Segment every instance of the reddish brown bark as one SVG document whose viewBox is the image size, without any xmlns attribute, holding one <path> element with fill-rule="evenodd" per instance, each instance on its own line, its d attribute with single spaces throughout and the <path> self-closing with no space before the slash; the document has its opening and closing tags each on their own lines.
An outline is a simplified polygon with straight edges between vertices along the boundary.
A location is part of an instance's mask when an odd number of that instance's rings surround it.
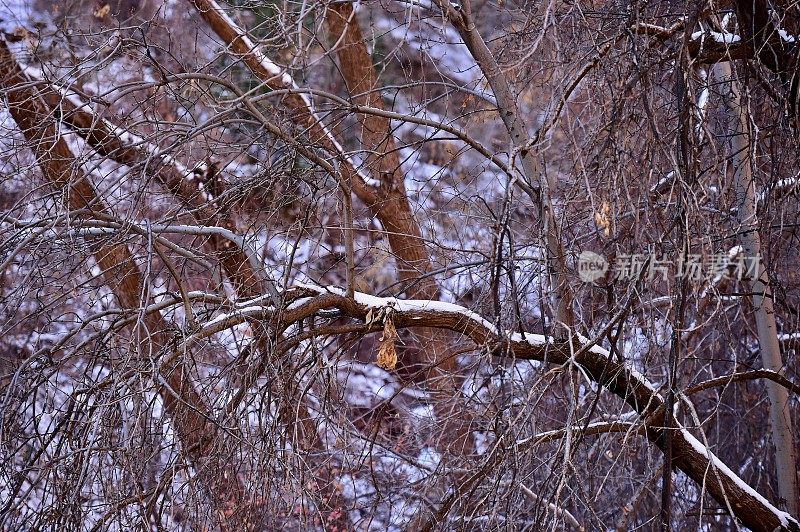
<svg viewBox="0 0 800 532">
<path fill-rule="evenodd" d="M 338 45 L 335 49 L 339 63 L 340 72 L 346 84 L 351 100 L 356 104 L 383 110 L 384 107 L 378 86 L 375 70 L 363 39 L 361 31 L 351 4 L 333 4 L 327 8 L 325 19 L 331 42 Z M 359 137 L 362 145 L 367 151 L 367 168 L 371 175 L 379 179 L 383 188 L 397 187 L 399 191 L 404 188 L 396 146 L 389 129 L 387 119 L 373 114 L 356 113 L 359 126 Z"/>
<path fill-rule="evenodd" d="M 349 159 L 343 156 L 341 148 L 310 107 L 308 101 L 298 92 L 290 92 L 282 98 L 282 103 L 293 111 L 298 122 L 306 128 L 311 143 L 319 145 L 339 159 L 340 171 L 339 179 L 346 181 L 356 195 L 376 216 L 386 231 L 392 251 L 396 259 L 399 278 L 407 288 L 408 297 L 438 299 L 438 290 L 433 280 L 423 275 L 431 269 L 429 256 L 424 244 L 421 230 L 412 212 L 406 196 L 402 179 L 398 179 L 399 165 L 396 152 L 388 147 L 392 139 L 371 118 L 361 119 L 371 144 L 365 144 L 369 149 L 382 148 L 374 150 L 382 156 L 371 159 L 371 163 L 378 172 L 391 172 L 392 179 L 382 180 L 379 188 L 369 186 Z M 290 90 L 297 89 L 292 82 L 267 64 L 243 30 L 234 25 L 214 0 L 190 0 L 202 17 L 230 49 L 232 53 L 240 57 L 249 69 L 272 90 Z M 367 85 L 374 81 L 371 62 L 366 69 L 364 64 L 354 64 L 353 80 L 366 75 L 356 86 Z M 370 103 L 381 103 L 377 100 L 368 92 L 366 97 Z"/>
<path fill-rule="evenodd" d="M 46 81 L 30 80 L 36 83 L 38 92 L 49 109 L 59 109 L 64 122 L 81 136 L 98 153 L 127 166 L 140 166 L 151 170 L 150 174 L 188 208 L 194 218 L 202 225 L 220 226 L 237 233 L 232 214 L 223 206 L 206 200 L 198 187 L 199 181 L 191 172 L 166 157 L 153 157 L 152 147 L 145 142 L 134 144 L 124 141 L 120 136 L 118 128 L 99 117 L 86 106 L 77 106 L 73 100 L 58 93 Z M 229 240 L 212 234 L 211 240 L 220 257 L 222 264 L 238 293 L 244 297 L 255 297 L 263 293 L 263 279 L 252 267 L 242 249 Z"/>
<path fill-rule="evenodd" d="M 46 82 L 38 82 L 38 89 L 51 112 L 57 105 L 62 111 L 65 123 L 81 135 L 94 150 L 121 164 L 144 167 L 153 169 L 152 175 L 189 209 L 196 221 L 202 225 L 219 225 L 236 233 L 233 215 L 225 204 L 214 201 L 210 202 L 200 194 L 197 177 L 191 178 L 188 171 L 173 159 L 162 157 L 153 157 L 152 148 L 143 143 L 132 144 L 123 140 L 120 129 L 102 119 L 86 108 L 78 106 L 68 99 L 63 98 Z M 221 260 L 223 269 L 239 297 L 246 298 L 256 297 L 264 293 L 264 280 L 252 267 L 243 249 L 227 239 L 211 234 L 212 242 Z M 296 391 L 290 384 L 279 391 L 283 398 L 281 402 L 281 416 L 288 425 L 290 433 L 297 433 L 301 449 L 323 451 L 324 447 L 316 432 L 316 426 L 304 404 L 290 398 Z M 268 366 L 275 364 L 271 343 L 273 332 L 258 321 L 251 321 L 250 325 L 256 334 L 260 363 L 257 368 L 240 368 L 243 373 L 240 393 L 227 408 L 228 412 L 239 399 Z M 323 489 L 321 504 L 332 512 L 343 504 L 335 489 Z M 291 384 L 290 367 L 281 364 L 282 377 L 279 382 Z M 321 478 L 323 485 L 332 485 L 329 479 Z M 321 464 L 318 468 L 325 477 L 325 467 Z"/>
<path fill-rule="evenodd" d="M 72 210 L 89 210 L 105 216 L 110 212 L 95 192 L 87 176 L 83 174 L 70 149 L 58 133 L 56 124 L 38 92 L 33 89 L 17 64 L 5 43 L 0 40 L 0 83 L 7 98 L 10 113 L 33 151 L 44 177 L 64 193 L 66 206 Z M 189 379 L 189 369 L 180 357 L 172 368 L 162 368 L 159 392 L 185 452 L 208 490 L 217 510 L 223 518 L 230 514 L 245 493 L 234 469 L 213 455 L 216 428 L 209 418 L 209 410 Z M 141 307 L 142 275 L 125 244 L 111 244 L 92 242 L 90 246 L 105 281 L 123 309 L 136 309 Z M 168 326 L 159 313 L 147 313 L 139 327 L 149 346 L 142 345 L 140 351 L 145 354 L 150 346 L 156 354 L 169 346 Z"/>
<path fill-rule="evenodd" d="M 411 298 L 435 300 L 439 298 L 438 288 L 433 278 L 424 275 L 430 268 L 430 259 L 417 221 L 409 205 L 397 148 L 392 132 L 390 120 L 386 117 L 368 113 L 356 113 L 362 150 L 366 153 L 366 169 L 373 178 L 379 181 L 378 201 L 371 206 L 387 233 L 390 246 L 395 256 L 400 279 L 405 281 L 405 293 Z M 434 409 L 442 424 L 443 438 L 439 448 L 458 456 L 469 455 L 473 449 L 471 423 L 455 393 L 458 388 L 457 365 L 451 349 L 452 339 L 445 331 L 429 328 L 417 327 L 412 330 L 417 336 L 420 355 L 407 351 L 399 368 L 401 376 L 422 368 L 426 386 L 433 394 Z M 376 74 L 351 3 L 329 5 L 326 11 L 326 22 L 338 59 L 340 69 L 353 104 L 384 110 Z"/>
</svg>

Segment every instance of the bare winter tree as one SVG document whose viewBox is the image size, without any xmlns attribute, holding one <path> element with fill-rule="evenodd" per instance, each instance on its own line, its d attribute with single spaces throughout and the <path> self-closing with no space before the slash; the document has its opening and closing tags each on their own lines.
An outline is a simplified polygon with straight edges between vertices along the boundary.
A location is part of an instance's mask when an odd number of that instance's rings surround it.
<svg viewBox="0 0 800 532">
<path fill-rule="evenodd" d="M 797 443 L 800 329 L 798 119 L 800 11 L 793 2 L 616 2 L 295 2 L 187 0 L 36 2 L 2 3 L 0 50 L 0 262 L 2 329 L 0 340 L 0 528 L 14 530 L 217 530 L 582 530 L 607 529 L 800 530 Z"/>
</svg>

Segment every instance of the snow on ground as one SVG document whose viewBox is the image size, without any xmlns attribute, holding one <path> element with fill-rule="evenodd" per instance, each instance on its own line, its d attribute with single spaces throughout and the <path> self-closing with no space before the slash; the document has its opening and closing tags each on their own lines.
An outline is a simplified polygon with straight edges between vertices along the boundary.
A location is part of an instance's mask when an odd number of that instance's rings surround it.
<svg viewBox="0 0 800 532">
<path fill-rule="evenodd" d="M 414 52 L 430 59 L 431 63 L 438 66 L 450 78 L 465 84 L 471 84 L 481 77 L 480 71 L 457 32 L 452 27 L 441 25 L 441 18 L 420 17 L 418 11 L 411 9 L 404 21 L 400 22 L 384 17 L 377 18 L 375 28 L 386 32 L 397 41 L 403 43 Z"/>
<path fill-rule="evenodd" d="M 372 364 L 364 364 L 354 361 L 344 361 L 337 365 L 337 378 L 344 389 L 344 398 L 347 403 L 352 406 L 368 408 L 376 406 L 381 402 L 391 400 L 397 393 L 400 387 L 391 374 Z"/>
<path fill-rule="evenodd" d="M 25 0 L 0 0 L 0 31 L 13 33 L 16 28 L 21 27 L 28 27 L 32 19 L 36 14 L 31 5 L 32 2 Z"/>
</svg>

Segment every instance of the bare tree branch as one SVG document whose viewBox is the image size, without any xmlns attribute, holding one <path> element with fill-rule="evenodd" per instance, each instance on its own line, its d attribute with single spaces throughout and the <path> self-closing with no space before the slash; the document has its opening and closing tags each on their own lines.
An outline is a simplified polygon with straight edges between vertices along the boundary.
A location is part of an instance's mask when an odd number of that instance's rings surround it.
<svg viewBox="0 0 800 532">
<path fill-rule="evenodd" d="M 103 214 L 107 209 L 85 175 L 80 174 L 71 151 L 59 134 L 50 114 L 19 68 L 4 41 L 0 40 L 0 83 L 8 101 L 8 108 L 19 128 L 33 148 L 44 177 L 65 193 L 70 209 L 86 209 Z M 159 389 L 166 408 L 179 435 L 185 452 L 206 484 L 220 514 L 223 526 L 246 494 L 233 466 L 220 460 L 220 456 L 213 452 L 216 429 L 209 416 L 208 409 L 188 378 L 189 370 L 182 357 L 163 369 Z M 105 281 L 123 308 L 135 309 L 140 307 L 142 275 L 132 256 L 125 245 L 92 244 L 94 257 L 103 272 Z M 158 312 L 144 315 L 140 325 L 146 342 L 151 342 L 155 352 L 162 351 L 170 342 L 169 327 Z M 144 354 L 149 350 L 143 344 L 140 349 Z"/>
</svg>

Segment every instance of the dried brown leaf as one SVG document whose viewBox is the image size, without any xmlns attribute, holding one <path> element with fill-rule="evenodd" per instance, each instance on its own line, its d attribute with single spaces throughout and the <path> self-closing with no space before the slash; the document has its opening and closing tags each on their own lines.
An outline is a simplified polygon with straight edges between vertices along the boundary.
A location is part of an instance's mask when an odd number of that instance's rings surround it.
<svg viewBox="0 0 800 532">
<path fill-rule="evenodd" d="M 94 17 L 100 20 L 105 18 L 109 14 L 110 10 L 110 4 L 105 4 L 97 8 L 93 12 Z"/>
<path fill-rule="evenodd" d="M 387 317 L 384 322 L 384 330 L 380 340 L 380 345 L 378 351 L 376 363 L 378 366 L 386 370 L 393 370 L 396 366 L 398 359 L 396 352 L 395 343 L 397 336 L 396 330 L 391 318 Z"/>
</svg>

